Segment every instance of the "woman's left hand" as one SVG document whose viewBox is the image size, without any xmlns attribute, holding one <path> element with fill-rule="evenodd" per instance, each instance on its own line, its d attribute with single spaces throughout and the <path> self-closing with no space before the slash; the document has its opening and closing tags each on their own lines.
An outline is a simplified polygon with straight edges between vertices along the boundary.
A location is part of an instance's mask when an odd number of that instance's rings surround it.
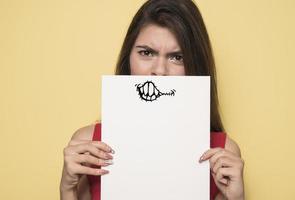
<svg viewBox="0 0 295 200">
<path fill-rule="evenodd" d="M 231 200 L 244 200 L 244 193 L 243 174 L 244 162 L 239 155 L 230 151 L 226 149 L 220 148 L 212 148 L 207 151 L 200 157 L 200 163 L 209 159 L 211 172 L 214 180 L 219 190 L 226 199 Z"/>
</svg>

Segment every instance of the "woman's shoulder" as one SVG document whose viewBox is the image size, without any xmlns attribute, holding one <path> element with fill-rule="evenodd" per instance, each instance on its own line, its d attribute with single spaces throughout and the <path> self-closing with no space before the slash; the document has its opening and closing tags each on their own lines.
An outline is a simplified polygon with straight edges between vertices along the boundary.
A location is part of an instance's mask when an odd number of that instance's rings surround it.
<svg viewBox="0 0 295 200">
<path fill-rule="evenodd" d="M 94 130 L 97 123 L 92 123 L 94 124 L 90 124 L 80 128 L 77 130 L 76 130 L 72 136 L 71 140 L 92 140 Z"/>
<path fill-rule="evenodd" d="M 238 156 L 241 157 L 241 153 L 240 149 L 238 145 L 234 140 L 230 138 L 228 134 L 226 136 L 225 149 L 226 149 L 232 152 Z"/>
</svg>

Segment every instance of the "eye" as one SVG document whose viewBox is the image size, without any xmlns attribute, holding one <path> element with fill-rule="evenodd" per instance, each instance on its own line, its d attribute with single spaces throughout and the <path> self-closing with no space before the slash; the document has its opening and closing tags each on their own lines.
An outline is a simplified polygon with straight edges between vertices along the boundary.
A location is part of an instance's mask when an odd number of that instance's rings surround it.
<svg viewBox="0 0 295 200">
<path fill-rule="evenodd" d="M 139 54 L 143 56 L 149 56 L 149 57 L 153 56 L 153 53 L 151 51 L 147 50 L 142 50 L 137 52 L 139 53 Z"/>
<path fill-rule="evenodd" d="M 178 64 L 183 64 L 183 56 L 181 55 L 172 55 L 169 59 L 174 62 Z"/>
</svg>

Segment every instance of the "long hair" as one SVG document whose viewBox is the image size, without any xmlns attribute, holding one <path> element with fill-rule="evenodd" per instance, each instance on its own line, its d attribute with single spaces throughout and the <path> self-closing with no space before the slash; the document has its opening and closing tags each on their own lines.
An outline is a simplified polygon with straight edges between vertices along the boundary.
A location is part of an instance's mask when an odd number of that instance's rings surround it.
<svg viewBox="0 0 295 200">
<path fill-rule="evenodd" d="M 212 49 L 208 34 L 200 12 L 196 5 L 190 0 L 148 0 L 143 4 L 135 15 L 129 27 L 117 62 L 115 74 L 118 75 L 130 75 L 130 55 L 133 46 L 141 29 L 147 25 L 152 24 L 167 28 L 174 34 L 182 51 L 185 70 L 185 75 L 210 76 L 211 78 L 211 91 L 210 116 L 211 120 L 210 127 L 211 131 L 224 131 L 218 108 L 218 100 L 215 65 Z"/>
</svg>

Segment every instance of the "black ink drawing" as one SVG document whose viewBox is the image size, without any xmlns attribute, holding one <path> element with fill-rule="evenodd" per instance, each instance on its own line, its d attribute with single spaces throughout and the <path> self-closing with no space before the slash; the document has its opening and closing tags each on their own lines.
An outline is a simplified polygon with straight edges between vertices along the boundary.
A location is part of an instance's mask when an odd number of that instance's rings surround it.
<svg viewBox="0 0 295 200">
<path fill-rule="evenodd" d="M 135 85 L 137 92 L 138 90 L 139 97 L 143 100 L 152 102 L 159 98 L 161 96 L 165 96 L 163 95 L 170 96 L 174 96 L 176 91 L 174 89 L 169 92 L 165 93 L 163 93 L 160 91 L 159 90 L 152 81 L 146 81 L 145 83 L 141 84 L 137 84 Z"/>
</svg>

